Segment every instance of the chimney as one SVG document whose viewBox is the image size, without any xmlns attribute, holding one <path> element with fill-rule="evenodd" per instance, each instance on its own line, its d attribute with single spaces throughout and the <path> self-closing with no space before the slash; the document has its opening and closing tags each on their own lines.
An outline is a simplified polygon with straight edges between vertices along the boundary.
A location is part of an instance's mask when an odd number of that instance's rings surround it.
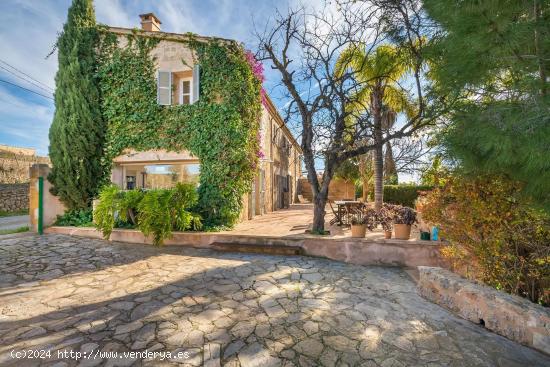
<svg viewBox="0 0 550 367">
<path fill-rule="evenodd" d="M 160 27 L 161 21 L 152 13 L 145 13 L 147 14 L 143 14 L 139 15 L 139 16 L 141 20 L 141 24 L 142 30 L 147 31 L 157 32 L 160 31 Z"/>
</svg>

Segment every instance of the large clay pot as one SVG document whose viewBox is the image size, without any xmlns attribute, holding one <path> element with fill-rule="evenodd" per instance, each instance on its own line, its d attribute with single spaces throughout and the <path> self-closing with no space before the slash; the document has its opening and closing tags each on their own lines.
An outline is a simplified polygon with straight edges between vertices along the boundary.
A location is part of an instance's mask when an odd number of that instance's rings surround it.
<svg viewBox="0 0 550 367">
<path fill-rule="evenodd" d="M 385 239 L 391 239 L 392 237 L 392 232 L 391 230 L 389 231 L 385 231 Z"/>
<path fill-rule="evenodd" d="M 401 224 L 394 224 L 395 238 L 397 239 L 404 240 L 408 240 L 410 237 L 411 229 L 411 225 Z"/>
<path fill-rule="evenodd" d="M 363 224 L 359 225 L 353 225 L 352 223 L 351 228 L 351 236 L 354 238 L 364 238 L 366 233 L 366 225 Z"/>
</svg>

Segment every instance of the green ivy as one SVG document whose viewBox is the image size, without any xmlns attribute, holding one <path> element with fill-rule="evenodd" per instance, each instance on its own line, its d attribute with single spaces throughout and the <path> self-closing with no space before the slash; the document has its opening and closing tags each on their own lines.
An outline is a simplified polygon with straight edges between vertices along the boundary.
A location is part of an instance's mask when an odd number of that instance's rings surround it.
<svg viewBox="0 0 550 367">
<path fill-rule="evenodd" d="M 201 167 L 198 208 L 207 226 L 232 226 L 238 220 L 242 207 L 242 197 L 249 191 L 258 163 L 258 135 L 261 110 L 261 83 L 254 75 L 246 59 L 244 47 L 234 42 L 212 40 L 205 42 L 191 38 L 187 41 L 181 41 L 194 50 L 200 67 L 200 100 L 192 105 L 158 106 L 156 96 L 155 61 L 151 52 L 161 39 L 144 37 L 137 31 L 127 37 L 129 43 L 124 47 L 119 47 L 116 35 L 105 31 L 100 48 L 100 62 L 99 73 L 103 116 L 108 125 L 104 163 L 108 169 L 111 165 L 112 159 L 129 147 L 137 150 L 164 149 L 171 151 L 187 150 L 200 159 Z"/>
</svg>

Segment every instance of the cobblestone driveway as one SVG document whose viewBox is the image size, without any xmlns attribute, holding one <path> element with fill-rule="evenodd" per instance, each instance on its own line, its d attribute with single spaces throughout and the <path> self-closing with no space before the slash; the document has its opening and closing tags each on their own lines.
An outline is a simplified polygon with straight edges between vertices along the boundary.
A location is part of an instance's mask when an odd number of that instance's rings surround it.
<svg viewBox="0 0 550 367">
<path fill-rule="evenodd" d="M 191 365 L 272 366 L 362 365 L 367 366 L 532 366 L 550 364 L 550 358 L 514 343 L 458 318 L 419 297 L 412 282 L 402 270 L 390 268 L 356 266 L 313 258 L 231 254 L 180 248 L 156 248 L 138 245 L 113 244 L 103 241 L 55 235 L 0 240 L 0 365 L 38 365 L 38 360 L 15 360 L 10 357 L 10 350 L 50 349 L 53 359 L 41 361 L 47 365 L 170 365 L 178 362 Z M 188 358 L 161 361 L 151 359 L 85 360 L 57 359 L 57 350 L 90 352 L 101 351 L 140 351 L 146 348 L 150 351 L 188 351 Z"/>
</svg>

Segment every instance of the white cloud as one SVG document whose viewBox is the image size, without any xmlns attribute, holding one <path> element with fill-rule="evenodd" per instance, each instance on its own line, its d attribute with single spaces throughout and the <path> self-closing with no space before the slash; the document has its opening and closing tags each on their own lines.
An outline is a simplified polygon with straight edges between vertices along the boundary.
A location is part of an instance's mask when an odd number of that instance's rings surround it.
<svg viewBox="0 0 550 367">
<path fill-rule="evenodd" d="M 169 32 L 189 32 L 235 39 L 246 44 L 252 44 L 253 19 L 259 24 L 265 24 L 268 18 L 274 14 L 276 6 L 285 11 L 289 2 L 263 1 L 204 0 L 200 1 L 186 0 L 164 0 L 160 1 L 132 0 L 94 0 L 98 22 L 113 26 L 132 28 L 140 27 L 138 14 L 154 11 L 162 22 L 162 30 Z M 55 75 L 57 71 L 57 53 L 45 59 L 52 50 L 65 21 L 71 0 L 2 0 L 0 4 L 0 11 L 4 18 L 0 25 L 0 58 L 51 87 L 55 87 Z M 48 130 L 53 117 L 54 107 L 50 102 L 30 93 L 0 85 L 0 143 L 32 147 L 37 148 L 40 154 L 47 154 L 48 140 Z M 24 82 L 2 72 L 2 78 L 27 86 Z M 266 69 L 266 76 L 271 77 L 270 71 Z"/>
<path fill-rule="evenodd" d="M 95 0 L 94 2 L 97 22 L 112 26 L 131 28 L 138 26 L 137 18 L 138 20 L 138 14 L 130 14 L 122 5 L 120 0 Z"/>
<path fill-rule="evenodd" d="M 51 123 L 54 111 L 53 104 L 48 105 L 34 102 L 11 94 L 4 89 L 0 87 L 0 103 L 1 119 L 0 121 L 1 143 L 21 146 L 25 146 L 37 148 L 39 154 L 43 155 L 47 154 L 48 146 L 48 133 Z"/>
</svg>

